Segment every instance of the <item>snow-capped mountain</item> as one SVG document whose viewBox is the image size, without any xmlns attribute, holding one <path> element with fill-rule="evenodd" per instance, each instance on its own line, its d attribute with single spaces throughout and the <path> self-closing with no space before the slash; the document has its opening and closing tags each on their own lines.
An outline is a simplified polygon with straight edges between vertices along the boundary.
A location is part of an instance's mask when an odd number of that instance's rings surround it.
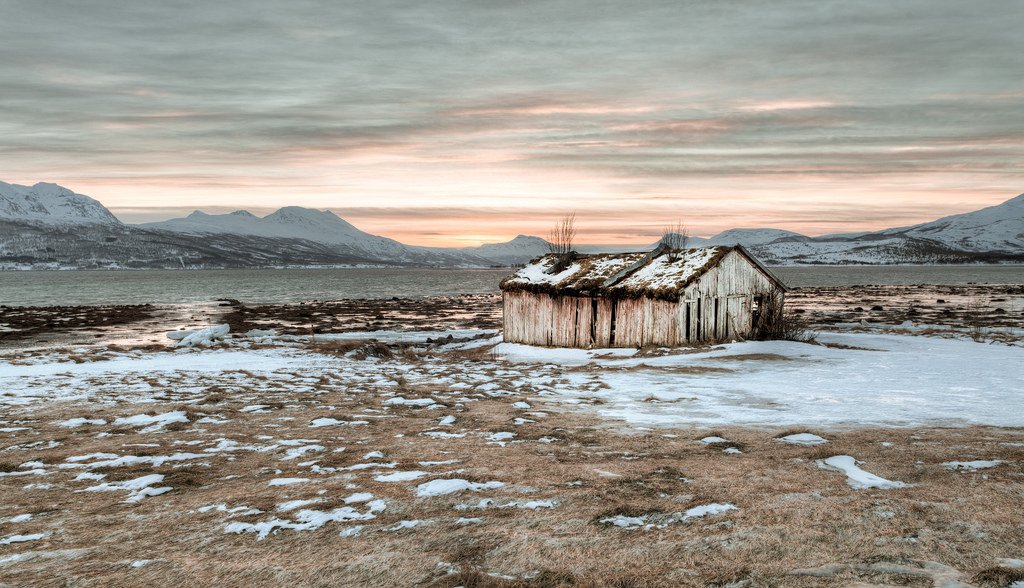
<svg viewBox="0 0 1024 588">
<path fill-rule="evenodd" d="M 0 220 L 4 220 L 49 225 L 79 225 L 84 224 L 119 225 L 120 221 L 98 201 L 55 184 L 41 182 L 31 186 L 11 184 L 0 181 Z"/>
<path fill-rule="evenodd" d="M 462 248 L 462 251 L 492 260 L 495 264 L 509 265 L 521 264 L 550 252 L 550 243 L 544 239 L 533 236 L 519 235 L 507 242 L 485 244 L 475 247 Z"/>
<path fill-rule="evenodd" d="M 345 253 L 395 262 L 453 265 L 487 265 L 489 261 L 463 254 L 453 250 L 408 246 L 391 239 L 370 234 L 362 231 L 330 211 L 289 206 L 280 209 L 264 217 L 260 217 L 243 210 L 217 215 L 196 211 L 186 217 L 139 225 L 147 229 L 196 235 L 211 234 L 229 234 L 271 238 L 302 239 L 330 246 Z"/>
<path fill-rule="evenodd" d="M 184 218 L 140 225 L 124 225 L 99 202 L 54 184 L 40 183 L 30 187 L 0 183 L 0 267 L 60 267 L 64 268 L 143 267 L 264 267 L 300 265 L 380 265 L 430 267 L 485 267 L 495 264 L 491 260 L 458 250 L 408 246 L 391 239 L 370 234 L 360 230 L 331 212 L 290 206 L 261 218 L 244 210 L 217 216 L 197 211 Z"/>
<path fill-rule="evenodd" d="M 196 211 L 186 217 L 136 226 L 123 224 L 98 201 L 54 184 L 40 183 L 29 187 L 0 182 L 0 268 L 104 268 L 111 267 L 166 268 L 259 267 L 335 265 L 383 265 L 429 267 L 482 267 L 523 263 L 549 251 L 549 243 L 542 238 L 520 235 L 507 242 L 460 249 L 416 247 L 364 232 L 331 212 L 290 206 L 263 217 L 244 211 L 214 215 Z M 917 225 L 864 233 L 837 234 L 814 237 L 772 228 L 730 229 L 709 238 L 690 237 L 687 247 L 743 244 L 769 265 L 1024 262 L 1024 193 L 1002 204 Z M 576 249 L 586 253 L 625 251 L 623 246 L 582 245 Z"/>
<path fill-rule="evenodd" d="M 933 240 L 953 248 L 968 251 L 982 252 L 1024 250 L 1024 193 L 998 205 L 985 208 L 972 212 L 944 217 L 934 221 L 905 228 L 891 229 L 875 233 L 879 235 L 902 235 L 908 237 Z"/>
<path fill-rule="evenodd" d="M 787 264 L 884 264 L 917 263 L 1024 262 L 1024 193 L 998 205 L 972 212 L 944 217 L 937 220 L 908 227 L 896 228 L 873 232 L 830 235 L 813 238 L 799 236 L 779 239 L 750 247 L 753 251 L 768 263 Z"/>
<path fill-rule="evenodd" d="M 184 233 L 199 234 L 228 233 L 269 237 L 304 238 L 320 242 L 341 243 L 372 236 L 357 229 L 352 225 L 331 212 L 291 206 L 280 209 L 265 217 L 259 217 L 245 210 L 240 210 L 224 214 L 210 214 L 197 210 L 185 217 L 156 222 L 139 224 L 139 227 Z"/>
<path fill-rule="evenodd" d="M 811 239 L 809 237 L 790 231 L 768 228 L 741 228 L 726 230 L 704 241 L 701 245 L 707 247 L 741 245 L 745 247 L 754 247 L 782 240 L 793 240 L 797 241 Z"/>
<path fill-rule="evenodd" d="M 686 247 L 708 247 L 741 245 L 748 248 L 763 245 L 784 239 L 797 240 L 806 240 L 812 238 L 790 231 L 767 228 L 739 228 L 723 231 L 709 238 L 694 236 L 687 236 L 682 239 Z M 670 237 L 666 236 L 650 246 L 652 249 Z"/>
</svg>

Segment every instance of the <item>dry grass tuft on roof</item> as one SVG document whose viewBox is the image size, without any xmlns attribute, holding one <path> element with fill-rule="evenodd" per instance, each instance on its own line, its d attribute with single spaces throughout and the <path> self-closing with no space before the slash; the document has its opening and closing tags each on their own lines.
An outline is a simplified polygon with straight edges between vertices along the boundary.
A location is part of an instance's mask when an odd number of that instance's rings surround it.
<svg viewBox="0 0 1024 588">
<path fill-rule="evenodd" d="M 542 256 L 501 283 L 502 291 L 523 291 L 554 295 L 617 298 L 635 298 L 648 297 L 676 301 L 687 286 L 717 264 L 733 247 L 714 247 L 689 249 L 673 252 L 658 250 L 649 253 L 601 254 L 576 257 L 569 267 L 556 273 L 559 256 L 552 254 Z"/>
</svg>

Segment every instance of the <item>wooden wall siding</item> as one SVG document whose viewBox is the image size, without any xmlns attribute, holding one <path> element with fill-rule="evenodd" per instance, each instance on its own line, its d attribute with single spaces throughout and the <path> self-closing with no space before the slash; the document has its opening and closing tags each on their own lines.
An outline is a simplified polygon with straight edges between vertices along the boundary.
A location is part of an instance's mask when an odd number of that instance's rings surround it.
<svg viewBox="0 0 1024 588">
<path fill-rule="evenodd" d="M 616 301 L 605 299 L 597 299 L 597 312 L 595 326 L 594 346 L 599 348 L 612 346 L 611 334 L 612 332 L 612 324 L 613 308 L 616 304 Z"/>
<path fill-rule="evenodd" d="M 752 334 L 752 313 L 754 297 L 779 292 L 776 286 L 739 253 L 730 252 L 686 289 L 680 301 L 676 302 L 646 298 L 612 300 L 601 298 L 554 296 L 523 291 L 508 291 L 503 293 L 504 311 L 504 337 L 506 341 L 536 345 L 570 347 L 641 347 L 645 345 L 675 345 L 746 338 Z"/>
</svg>

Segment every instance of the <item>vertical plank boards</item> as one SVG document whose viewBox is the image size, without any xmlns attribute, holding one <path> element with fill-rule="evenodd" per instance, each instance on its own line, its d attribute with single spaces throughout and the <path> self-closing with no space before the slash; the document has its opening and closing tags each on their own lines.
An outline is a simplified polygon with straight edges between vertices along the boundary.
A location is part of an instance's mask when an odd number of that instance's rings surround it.
<svg viewBox="0 0 1024 588">
<path fill-rule="evenodd" d="M 677 345 L 722 340 L 743 339 L 752 335 L 752 314 L 754 296 L 763 295 L 783 295 L 781 291 L 751 263 L 734 250 L 721 258 L 716 266 L 709 269 L 687 288 L 678 302 L 647 298 L 613 300 L 571 296 L 554 296 L 518 290 L 502 292 L 504 337 L 506 341 L 537 345 L 551 345 L 569 347 L 640 347 L 646 345 Z"/>
</svg>

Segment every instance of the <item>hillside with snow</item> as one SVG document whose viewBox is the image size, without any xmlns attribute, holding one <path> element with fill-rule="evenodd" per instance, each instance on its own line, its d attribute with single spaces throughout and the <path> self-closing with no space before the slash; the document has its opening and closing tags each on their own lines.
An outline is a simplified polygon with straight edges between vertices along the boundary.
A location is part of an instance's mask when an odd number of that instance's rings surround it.
<svg viewBox="0 0 1024 588">
<path fill-rule="evenodd" d="M 507 265 L 522 264 L 530 260 L 550 252 L 550 243 L 544 239 L 533 236 L 519 235 L 507 242 L 485 244 L 475 247 L 462 248 L 464 252 L 486 258 L 498 264 Z"/>
<path fill-rule="evenodd" d="M 496 262 L 459 250 L 408 246 L 391 239 L 363 232 L 331 212 L 289 206 L 261 218 L 244 210 L 218 216 L 197 211 L 184 218 L 132 226 L 121 222 L 97 200 L 49 182 L 26 186 L 0 182 L 0 269 L 213 268 L 250 267 L 362 266 L 460 267 L 488 267 Z"/>
<path fill-rule="evenodd" d="M 998 205 L 985 208 L 972 212 L 944 217 L 934 221 L 900 229 L 891 229 L 877 233 L 877 235 L 888 235 L 931 240 L 959 250 L 980 252 L 1024 250 L 1024 193 Z"/>
<path fill-rule="evenodd" d="M 288 206 L 262 217 L 243 210 L 217 215 L 198 211 L 181 218 L 139 225 L 123 224 L 98 201 L 52 183 L 25 186 L 0 182 L 0 269 L 87 268 L 191 268 L 337 266 L 482 267 L 523 264 L 549 251 L 549 242 L 539 237 L 519 235 L 510 241 L 456 249 L 411 246 L 363 231 L 330 211 Z M 689 237 L 687 247 L 743 245 L 767 263 L 777 265 L 854 264 L 1024 263 L 1024 194 L 1001 204 L 916 225 L 864 233 L 837 234 L 813 237 L 774 228 L 740 228 L 727 230 L 711 237 Z M 632 249 L 619 246 L 582 245 L 576 248 L 583 253 L 616 252 Z"/>
<path fill-rule="evenodd" d="M 825 264 L 834 265 L 919 264 L 1024 262 L 1024 194 L 1000 204 L 972 212 L 949 216 L 933 221 L 912 226 L 869 232 L 827 235 L 812 237 L 789 231 L 769 228 L 729 229 L 709 238 L 690 237 L 687 242 L 688 247 L 743 245 L 768 264 L 779 265 Z"/>
<path fill-rule="evenodd" d="M 790 236 L 750 246 L 751 250 L 767 262 L 777 264 L 906 264 L 1000 262 L 1024 262 L 1024 193 L 997 205 L 971 212 L 944 217 L 937 220 L 908 227 L 888 229 L 874 232 L 816 237 Z"/>
<path fill-rule="evenodd" d="M 47 225 L 120 225 L 120 221 L 98 201 L 55 184 L 41 182 L 31 186 L 11 184 L 0 181 L 0 221 L 19 222 Z"/>
<path fill-rule="evenodd" d="M 392 263 L 405 263 L 417 265 L 463 266 L 468 267 L 492 265 L 493 261 L 458 250 L 409 246 L 389 238 L 373 235 L 362 231 L 330 211 L 288 205 L 262 218 L 244 210 L 214 216 L 197 210 L 186 217 L 139 225 L 145 229 L 192 235 L 235 235 L 279 239 L 300 239 L 324 245 L 339 253 Z"/>
</svg>

